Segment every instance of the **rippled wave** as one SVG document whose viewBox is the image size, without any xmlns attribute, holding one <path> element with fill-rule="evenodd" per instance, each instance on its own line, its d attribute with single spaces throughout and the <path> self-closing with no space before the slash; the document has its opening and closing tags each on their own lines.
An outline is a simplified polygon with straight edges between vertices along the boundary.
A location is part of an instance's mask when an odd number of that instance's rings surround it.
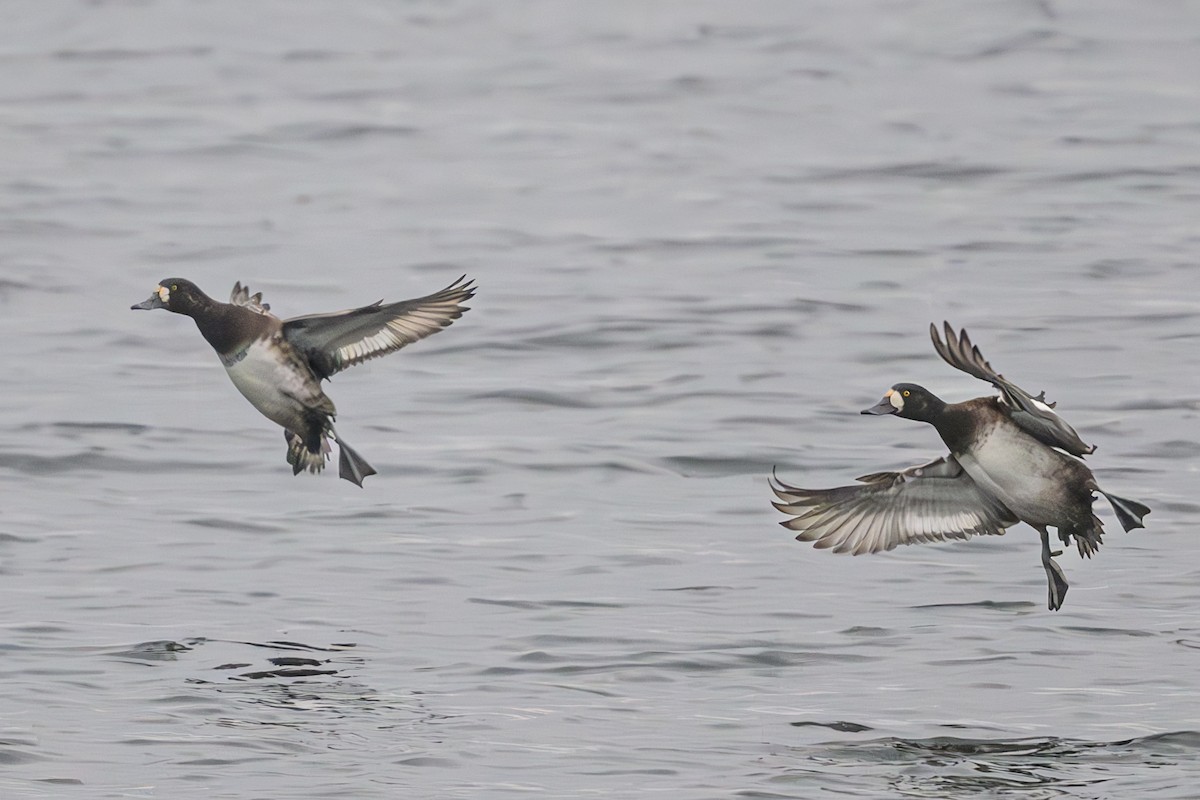
<svg viewBox="0 0 1200 800">
<path fill-rule="evenodd" d="M 1052 798 L 1115 797 L 1141 786 L 1158 796 L 1184 797 L 1194 776 L 1193 765 L 1200 749 L 1200 732 L 1188 730 L 1108 742 L 1094 742 L 1050 737 L 1015 739 L 974 739 L 946 737 L 923 739 L 889 738 L 797 748 L 775 758 L 779 772 L 772 782 L 782 784 L 844 785 L 847 778 L 858 776 L 858 791 L 875 791 L 897 797 L 960 798 L 964 796 Z M 826 725 L 836 730 L 870 730 L 852 723 L 834 723 Z"/>
</svg>

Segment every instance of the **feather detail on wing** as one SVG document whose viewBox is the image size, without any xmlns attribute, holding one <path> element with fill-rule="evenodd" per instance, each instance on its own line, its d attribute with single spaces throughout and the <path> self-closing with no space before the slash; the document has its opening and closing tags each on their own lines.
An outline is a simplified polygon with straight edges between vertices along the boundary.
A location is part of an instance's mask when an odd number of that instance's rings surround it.
<svg viewBox="0 0 1200 800">
<path fill-rule="evenodd" d="M 262 302 L 262 293 L 260 292 L 251 295 L 248 286 L 243 286 L 238 280 L 235 284 L 230 296 L 230 304 L 238 306 L 244 307 L 257 313 L 269 316 L 275 316 L 270 313 L 270 305 Z"/>
<path fill-rule="evenodd" d="M 1011 512 L 980 489 L 951 455 L 904 471 L 875 473 L 859 478 L 860 484 L 823 490 L 810 490 L 792 486 L 772 476 L 771 487 L 780 500 L 774 504 L 778 510 L 795 517 L 780 524 L 798 533 L 797 540 L 814 542 L 816 548 L 857 555 L 894 549 L 897 545 L 954 539 L 966 539 L 974 535 L 999 535 L 1018 521 Z"/>
<path fill-rule="evenodd" d="M 1033 396 L 995 371 L 971 341 L 965 328 L 957 336 L 949 323 L 944 321 L 945 343 L 940 338 L 935 323 L 930 325 L 931 338 L 938 354 L 950 365 L 972 376 L 991 383 L 1001 394 L 1003 400 L 1011 409 L 1011 417 L 1023 430 L 1048 446 L 1057 447 L 1073 455 L 1081 457 L 1095 451 L 1095 447 L 1084 443 L 1076 431 L 1052 410 L 1055 404 L 1046 401 L 1044 392 Z"/>
<path fill-rule="evenodd" d="M 338 312 L 297 317 L 283 321 L 283 333 L 287 340 L 305 354 L 317 375 L 323 379 L 369 359 L 385 355 L 444 329 L 469 309 L 462 304 L 474 295 L 475 285 L 464 276 L 447 288 L 425 297 L 386 304 L 381 301 L 359 308 Z"/>
</svg>

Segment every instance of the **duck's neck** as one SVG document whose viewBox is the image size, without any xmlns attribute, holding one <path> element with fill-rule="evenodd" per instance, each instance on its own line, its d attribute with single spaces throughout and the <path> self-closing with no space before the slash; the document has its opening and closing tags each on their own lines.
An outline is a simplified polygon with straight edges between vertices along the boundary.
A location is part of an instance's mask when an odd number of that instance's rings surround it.
<svg viewBox="0 0 1200 800">
<path fill-rule="evenodd" d="M 928 393 L 928 398 L 926 404 L 925 412 L 928 418 L 924 421 L 932 422 L 940 418 L 948 407 L 948 404 L 932 393 Z"/>
<path fill-rule="evenodd" d="M 968 448 L 971 442 L 971 436 L 976 430 L 976 421 L 966 403 L 947 404 L 942 403 L 939 415 L 933 425 L 951 453 L 960 454 Z"/>
<path fill-rule="evenodd" d="M 170 310 L 174 312 L 189 316 L 197 320 L 201 317 L 212 313 L 213 308 L 224 304 L 218 303 L 198 289 L 181 296 L 177 294 Z"/>
<path fill-rule="evenodd" d="M 198 302 L 188 313 L 194 320 L 201 334 L 216 351 L 223 354 L 232 352 L 245 343 L 246 333 L 236 322 L 239 312 L 251 313 L 240 307 L 215 301 L 205 296 L 202 301 Z"/>
</svg>

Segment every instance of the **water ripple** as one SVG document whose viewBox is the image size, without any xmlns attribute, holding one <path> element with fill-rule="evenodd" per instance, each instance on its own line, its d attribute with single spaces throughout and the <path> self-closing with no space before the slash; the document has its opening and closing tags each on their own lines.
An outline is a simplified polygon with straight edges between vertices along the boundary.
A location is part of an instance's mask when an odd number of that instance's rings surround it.
<svg viewBox="0 0 1200 800">
<path fill-rule="evenodd" d="M 1099 742 L 1050 737 L 1022 739 L 974 739 L 946 737 L 923 739 L 890 738 L 792 748 L 774 759 L 779 773 L 773 781 L 780 784 L 817 784 L 823 780 L 858 776 L 860 787 L 899 797 L 960 798 L 967 794 L 995 796 L 1019 793 L 1021 797 L 1041 798 L 1068 797 L 1122 796 L 1123 787 L 1142 785 L 1157 787 L 1154 796 L 1184 797 L 1195 776 L 1194 761 L 1200 753 L 1200 732 L 1186 730 L 1117 741 Z M 1147 770 L 1166 770 L 1147 780 Z"/>
</svg>

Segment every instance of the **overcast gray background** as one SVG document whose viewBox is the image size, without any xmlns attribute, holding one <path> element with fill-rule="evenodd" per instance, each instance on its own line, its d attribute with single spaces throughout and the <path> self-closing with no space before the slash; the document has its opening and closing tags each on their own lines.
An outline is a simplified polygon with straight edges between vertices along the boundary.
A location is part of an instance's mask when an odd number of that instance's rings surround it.
<svg viewBox="0 0 1200 800">
<path fill-rule="evenodd" d="M 312 2 L 13 2 L 0 5 L 0 618 L 0 795 L 19 798 L 772 797 L 1193 797 L 1200 774 L 1197 349 L 1200 9 L 1194 3 L 1052 2 Z M 895 381 L 917 381 L 951 400 L 991 391 L 940 362 L 926 338 L 930 320 L 966 325 L 995 367 L 1033 392 L 1043 389 L 1098 452 L 1088 460 L 1107 489 L 1151 504 L 1148 530 L 1124 534 L 1104 509 L 1109 535 L 1095 560 L 1061 556 L 1073 588 L 1061 613 L 1048 612 L 1035 532 L 854 559 L 811 550 L 778 526 L 765 479 L 773 465 L 799 485 L 829 485 L 938 456 L 943 448 L 930 427 L 857 415 Z M 239 397 L 189 319 L 128 311 L 165 276 L 189 277 L 219 300 L 241 279 L 286 317 L 429 293 L 465 272 L 480 283 L 471 311 L 441 335 L 336 377 L 339 431 L 380 471 L 361 490 L 333 475 L 291 477 L 280 432 Z"/>
</svg>

